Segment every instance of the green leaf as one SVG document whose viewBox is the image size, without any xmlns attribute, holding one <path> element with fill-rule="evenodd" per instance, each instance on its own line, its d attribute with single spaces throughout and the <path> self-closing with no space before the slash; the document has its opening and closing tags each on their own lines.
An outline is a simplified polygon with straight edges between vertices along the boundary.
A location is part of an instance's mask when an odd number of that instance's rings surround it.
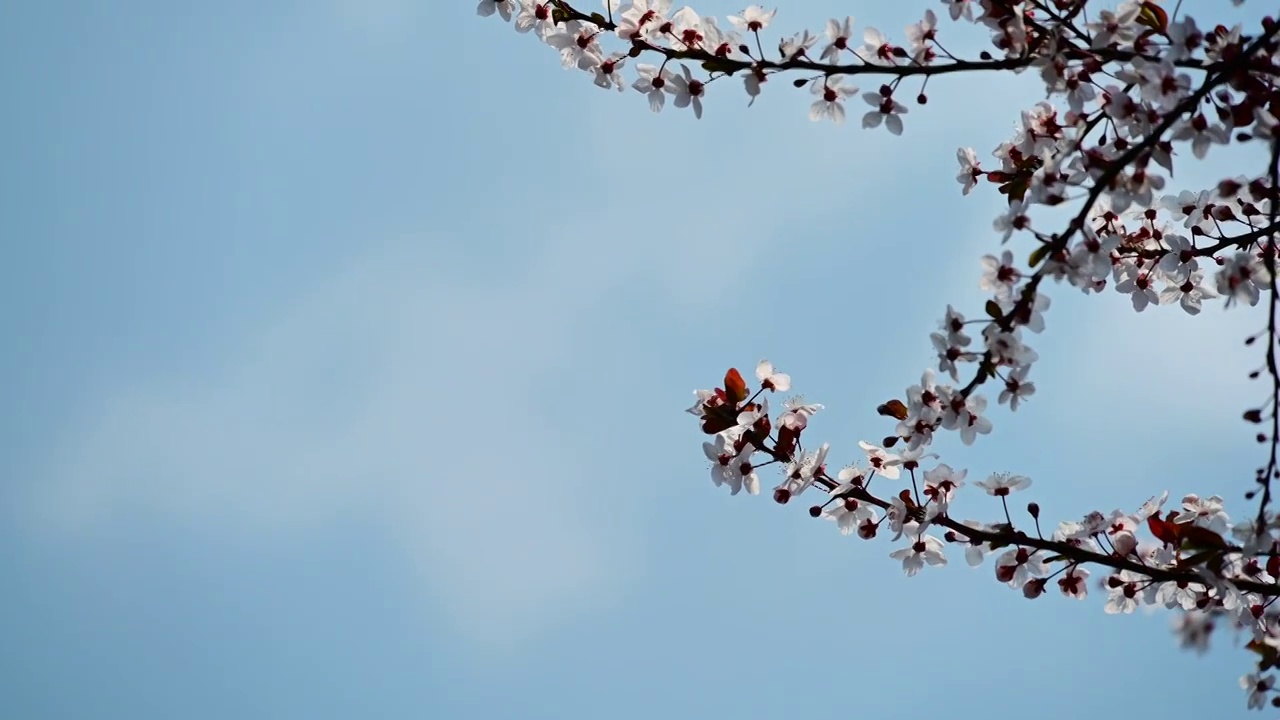
<svg viewBox="0 0 1280 720">
<path fill-rule="evenodd" d="M 1042 244 L 1031 253 L 1029 260 L 1030 267 L 1036 267 L 1048 257 L 1051 247 L 1049 244 Z"/>
</svg>

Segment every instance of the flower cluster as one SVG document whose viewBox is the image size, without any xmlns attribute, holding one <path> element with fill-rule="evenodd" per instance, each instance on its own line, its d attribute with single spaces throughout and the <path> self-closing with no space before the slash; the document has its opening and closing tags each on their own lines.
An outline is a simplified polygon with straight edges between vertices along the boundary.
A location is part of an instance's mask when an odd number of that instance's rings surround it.
<svg viewBox="0 0 1280 720">
<path fill-rule="evenodd" d="M 790 390 L 791 378 L 762 361 L 754 393 L 735 369 L 718 389 L 699 391 L 692 412 L 711 441 L 703 443 L 715 486 L 760 494 L 760 467 L 774 463 L 782 475 L 771 496 L 783 505 L 811 490 L 826 495 L 809 513 L 867 540 L 885 530 L 900 546 L 890 553 L 909 576 L 947 562 L 947 545 L 960 545 L 972 566 L 993 553 L 996 579 L 1036 599 L 1055 581 L 1062 595 L 1084 598 L 1092 566 L 1110 613 L 1129 613 L 1142 604 L 1180 610 L 1177 629 L 1184 646 L 1202 651 L 1216 626 L 1246 628 L 1259 665 L 1242 680 L 1251 707 L 1280 702 L 1268 670 L 1280 664 L 1280 528 L 1268 507 L 1280 468 L 1280 363 L 1276 357 L 1278 309 L 1275 243 L 1280 224 L 1280 22 L 1266 17 L 1257 28 L 1208 26 L 1152 1 L 1124 0 L 1115 7 L 1085 10 L 1091 0 L 943 0 L 896 39 L 871 26 L 856 33 L 854 17 L 831 18 L 820 33 L 803 30 L 764 46 L 778 14 L 755 4 L 721 22 L 665 0 L 604 0 L 601 11 L 587 12 L 564 0 L 480 0 L 479 15 L 500 17 L 558 51 L 563 67 L 587 74 L 600 88 L 639 91 L 655 113 L 670 105 L 702 117 L 710 96 L 736 77 L 749 106 L 778 74 L 794 74 L 793 87 L 809 89 L 809 119 L 843 122 L 853 102 L 865 128 L 903 134 L 911 100 L 922 107 L 931 78 L 956 73 L 1034 73 L 1042 83 L 1046 99 L 1023 111 L 1013 134 L 983 161 L 972 147 L 959 149 L 957 182 L 966 196 L 981 184 L 995 185 L 1009 205 L 992 223 L 1002 245 L 1026 244 L 1025 262 L 1007 248 L 982 258 L 981 288 L 991 296 L 973 319 L 949 305 L 931 339 L 938 361 L 901 395 L 877 408 L 897 426 L 880 444 L 862 443 L 865 460 L 830 473 L 828 444 L 807 450 L 800 441 L 820 406 L 794 397 L 774 416 L 767 395 Z M 942 463 L 925 468 L 936 433 L 954 430 L 967 445 L 994 430 L 980 385 L 997 384 L 997 403 L 1015 411 L 1035 395 L 1033 335 L 1045 331 L 1048 279 L 1092 295 L 1109 289 L 1127 296 L 1136 312 L 1167 304 L 1197 316 L 1207 304 L 1268 306 L 1268 326 L 1247 341 L 1265 338 L 1267 398 L 1244 415 L 1270 453 L 1247 497 L 1259 501 L 1253 517 L 1231 524 L 1218 497 L 1185 496 L 1179 508 L 1164 511 L 1165 495 L 1132 512 L 1096 513 L 1042 534 L 1038 505 L 1027 506 L 1035 533 L 1017 527 L 1008 498 L 1032 484 L 1025 476 L 1001 473 L 970 483 L 967 471 Z M 1175 159 L 1200 158 L 1231 142 L 1255 146 L 1259 168 L 1207 188 L 1171 189 Z M 991 47 L 975 58 L 959 58 L 943 46 L 939 14 L 984 33 Z M 1004 516 L 993 523 L 952 519 L 957 492 L 971 485 L 999 500 Z M 884 496 L 870 491 L 875 477 L 899 484 Z M 1047 228 L 1047 218 L 1066 210 L 1066 226 Z M 880 78 L 864 92 L 859 76 Z"/>
<path fill-rule="evenodd" d="M 957 546 L 970 566 L 979 566 L 992 555 L 995 579 L 1034 600 L 1052 588 L 1068 598 L 1085 599 L 1093 575 L 1110 614 L 1132 613 L 1142 605 L 1181 611 L 1176 627 L 1183 647 L 1205 651 L 1214 627 L 1233 626 L 1249 634 L 1249 648 L 1260 656 L 1259 670 L 1246 676 L 1251 706 L 1272 698 L 1269 669 L 1280 664 L 1280 522 L 1270 513 L 1233 523 L 1225 511 L 1223 497 L 1185 495 L 1177 508 L 1165 509 L 1169 493 L 1152 498 L 1135 511 L 1092 512 L 1079 520 L 1061 522 L 1049 535 L 1042 530 L 1040 505 L 1032 501 L 1025 506 L 1033 531 L 1021 528 L 1010 508 L 1010 497 L 1033 486 L 1027 476 L 998 471 L 970 484 L 967 471 L 937 461 L 924 441 L 912 446 L 903 440 L 920 436 L 909 428 L 879 445 L 861 441 L 861 459 L 833 471 L 828 443 L 807 451 L 801 443 L 811 418 L 824 407 L 793 396 L 776 417 L 770 413 L 768 394 L 790 389 L 790 377 L 777 372 L 771 363 L 761 360 L 755 374 L 761 386 L 753 392 L 737 369 L 729 369 L 720 388 L 696 391 L 694 404 L 688 410 L 715 441 L 704 443 L 714 485 L 760 494 L 759 467 L 776 463 L 782 477 L 771 493 L 776 503 L 789 504 L 807 492 L 822 496 L 808 508 L 810 516 L 834 522 L 840 533 L 870 540 L 885 532 L 898 546 L 888 554 L 912 577 L 926 567 L 948 564 L 948 546 Z M 955 519 L 956 496 L 970 486 L 999 501 L 1002 516 L 994 522 Z M 908 391 L 907 417 L 926 417 L 937 399 L 957 396 L 953 388 L 937 384 L 932 370 L 927 370 L 920 383 Z"/>
</svg>

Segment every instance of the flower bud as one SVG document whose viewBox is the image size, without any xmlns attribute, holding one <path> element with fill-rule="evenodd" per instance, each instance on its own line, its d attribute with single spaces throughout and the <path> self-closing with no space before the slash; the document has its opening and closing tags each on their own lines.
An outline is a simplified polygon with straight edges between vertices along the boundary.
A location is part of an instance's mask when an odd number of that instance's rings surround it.
<svg viewBox="0 0 1280 720">
<path fill-rule="evenodd" d="M 1036 578 L 1027 582 L 1023 587 L 1023 594 L 1026 599 L 1036 599 L 1044 593 L 1046 581 L 1042 578 Z"/>
<path fill-rule="evenodd" d="M 861 539 L 872 539 L 877 536 L 878 524 L 869 519 L 863 522 L 858 528 L 858 534 Z"/>
<path fill-rule="evenodd" d="M 1133 533 L 1128 531 L 1121 531 L 1113 535 L 1111 539 L 1113 545 L 1118 555 L 1122 556 L 1128 556 L 1137 548 L 1137 540 Z"/>
<path fill-rule="evenodd" d="M 820 517 L 822 513 L 822 506 L 814 505 L 809 508 L 809 515 L 814 518 Z"/>
<path fill-rule="evenodd" d="M 780 504 L 786 504 L 791 499 L 791 493 L 786 487 L 780 487 L 775 490 L 773 496 L 774 501 Z"/>
<path fill-rule="evenodd" d="M 1034 502 L 1029 503 L 1027 508 L 1028 512 L 1034 519 L 1038 520 L 1040 516 L 1040 508 L 1037 502 Z"/>
</svg>

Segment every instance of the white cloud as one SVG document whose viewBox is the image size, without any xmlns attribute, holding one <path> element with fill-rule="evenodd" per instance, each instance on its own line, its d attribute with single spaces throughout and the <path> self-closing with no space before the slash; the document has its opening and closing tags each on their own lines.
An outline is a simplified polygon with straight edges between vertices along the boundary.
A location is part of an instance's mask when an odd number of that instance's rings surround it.
<svg viewBox="0 0 1280 720">
<path fill-rule="evenodd" d="M 419 5 L 409 0 L 334 0 L 333 9 L 339 20 L 350 26 L 372 35 L 381 36 L 396 33 L 403 33 L 413 26 L 412 22 Z"/>
<path fill-rule="evenodd" d="M 647 357 L 621 357 L 615 338 L 591 335 L 591 323 L 623 284 L 643 289 L 644 306 L 616 308 L 635 320 L 684 320 L 726 302 L 722 288 L 735 282 L 764 246 L 763 232 L 751 232 L 750 221 L 706 216 L 701 206 L 675 207 L 664 217 L 670 231 L 612 221 L 633 208 L 623 200 L 601 203 L 596 209 L 532 222 L 518 259 L 473 255 L 461 239 L 431 234 L 392 242 L 258 318 L 236 318 L 237 333 L 207 371 L 126 382 L 64 437 L 45 476 L 26 499 L 34 531 L 73 536 L 144 513 L 292 542 L 343 518 L 371 519 L 397 541 L 457 630 L 482 648 L 509 648 L 585 609 L 607 606 L 643 566 L 639 520 L 615 508 L 644 501 L 624 485 L 599 482 L 599 468 L 617 460 L 617 434 L 561 399 L 554 383 L 581 383 L 584 369 L 607 379 L 651 372 Z"/>
<path fill-rule="evenodd" d="M 407 547 L 429 590 L 465 635 L 480 643 L 506 645 L 588 602 L 606 601 L 624 579 L 614 568 L 640 559 L 626 527 L 595 513 L 591 504 L 611 497 L 609 489 L 598 489 L 591 451 L 553 429 L 566 410 L 539 406 L 545 390 L 531 382 L 567 364 L 574 347 L 575 308 L 611 280 L 600 273 L 581 283 L 566 283 L 566 271 L 547 264 L 554 251 L 520 277 L 500 276 L 469 282 L 441 263 L 450 238 L 419 236 L 377 253 L 270 316 L 252 335 L 233 343 L 215 372 L 166 381 L 149 378 L 120 392 L 54 455 L 56 462 L 31 499 L 37 528 L 75 534 L 140 510 L 271 537 L 294 537 L 339 516 L 371 517 Z"/>
</svg>

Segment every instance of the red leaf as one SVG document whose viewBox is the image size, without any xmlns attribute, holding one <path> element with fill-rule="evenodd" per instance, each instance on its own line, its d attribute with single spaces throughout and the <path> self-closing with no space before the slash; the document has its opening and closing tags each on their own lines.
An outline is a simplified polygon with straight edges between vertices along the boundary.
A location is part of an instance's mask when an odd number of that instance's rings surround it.
<svg viewBox="0 0 1280 720">
<path fill-rule="evenodd" d="M 1179 532 L 1185 546 L 1197 549 L 1226 549 L 1228 546 L 1225 540 L 1215 532 L 1205 528 L 1189 524 L 1180 525 Z"/>
<path fill-rule="evenodd" d="M 741 402 L 747 398 L 749 394 L 745 382 L 739 372 L 736 368 L 731 368 L 726 374 L 724 380 L 724 388 L 729 401 L 735 404 Z"/>
<path fill-rule="evenodd" d="M 877 411 L 879 415 L 893 417 L 901 421 L 906 419 L 908 415 L 908 408 L 899 400 L 894 399 L 878 406 Z"/>
<path fill-rule="evenodd" d="M 1176 546 L 1180 544 L 1179 539 L 1179 535 L 1177 526 L 1161 519 L 1156 515 L 1152 515 L 1147 519 L 1148 527 L 1152 534 L 1164 544 Z"/>
<path fill-rule="evenodd" d="M 796 448 L 800 436 L 788 425 L 784 424 L 778 428 L 778 439 L 775 445 L 775 454 L 783 457 L 787 457 L 793 454 Z"/>
<path fill-rule="evenodd" d="M 701 426 L 705 434 L 713 435 L 733 427 L 737 424 L 737 413 L 731 406 L 721 405 L 720 406 L 704 408 Z"/>
<path fill-rule="evenodd" d="M 912 497 L 911 491 L 907 489 L 903 489 L 899 494 L 899 499 L 901 499 L 908 510 L 913 511 L 918 507 Z"/>
<path fill-rule="evenodd" d="M 1154 2 L 1146 1 L 1141 4 L 1139 15 L 1136 19 L 1138 23 L 1149 27 L 1162 34 L 1166 33 L 1168 25 L 1169 19 L 1167 12 Z"/>
</svg>

